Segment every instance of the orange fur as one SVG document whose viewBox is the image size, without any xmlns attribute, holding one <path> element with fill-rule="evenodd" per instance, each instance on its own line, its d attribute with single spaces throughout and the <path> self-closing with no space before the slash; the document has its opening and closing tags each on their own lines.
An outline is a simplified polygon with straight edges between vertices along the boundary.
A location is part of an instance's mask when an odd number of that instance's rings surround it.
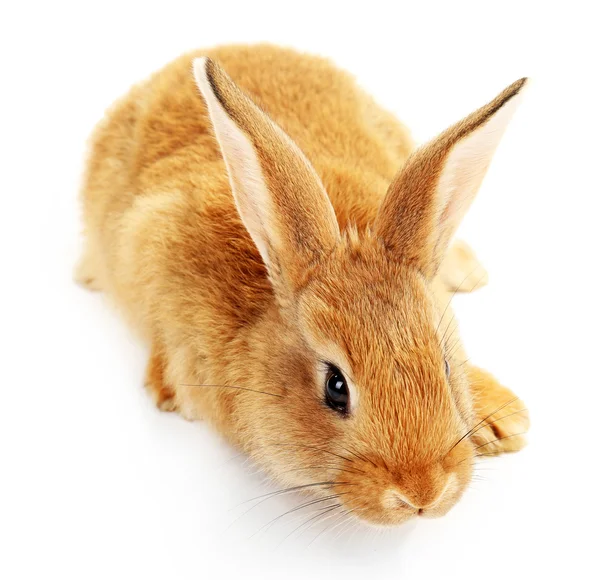
<svg viewBox="0 0 600 580">
<path fill-rule="evenodd" d="M 109 111 L 93 136 L 83 195 L 86 249 L 76 277 L 84 284 L 105 291 L 152 349 L 146 382 L 160 409 L 176 410 L 189 419 L 204 418 L 284 485 L 314 485 L 313 490 L 373 524 L 397 524 L 418 513 L 441 516 L 457 501 L 469 482 L 476 447 L 487 443 L 492 453 L 520 448 L 522 439 L 491 440 L 510 434 L 490 424 L 472 437 L 459 438 L 513 395 L 481 371 L 465 366 L 462 348 L 449 350 L 458 335 L 449 307 L 450 290 L 461 290 L 460 275 L 478 264 L 466 245 L 442 259 L 460 216 L 453 187 L 474 195 L 483 166 L 475 172 L 452 172 L 452 188 L 438 192 L 455 150 L 458 167 L 469 154 L 458 149 L 521 90 L 519 83 L 425 148 L 414 153 L 400 174 L 414 147 L 406 129 L 359 88 L 352 78 L 326 60 L 271 46 L 225 47 L 183 56 L 137 86 Z M 347 372 L 356 390 L 356 406 L 350 417 L 341 417 L 323 403 L 323 379 L 319 360 L 325 357 Z M 192 61 L 201 55 L 214 59 L 195 64 L 205 103 L 192 77 Z M 452 371 L 447 379 L 444 358 L 448 359 Z"/>
</svg>

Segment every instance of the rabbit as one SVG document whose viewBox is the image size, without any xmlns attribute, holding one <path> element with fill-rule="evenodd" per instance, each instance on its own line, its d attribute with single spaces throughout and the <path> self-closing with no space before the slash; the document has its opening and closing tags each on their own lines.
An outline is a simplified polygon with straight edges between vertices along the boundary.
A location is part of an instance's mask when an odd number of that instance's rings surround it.
<svg viewBox="0 0 600 580">
<path fill-rule="evenodd" d="M 85 249 L 75 277 L 85 286 L 103 291 L 150 349 L 145 384 L 160 410 L 177 412 L 190 421 L 204 419 L 282 487 L 310 492 L 317 506 L 378 526 L 395 526 L 415 516 L 441 517 L 457 502 L 470 483 L 475 457 L 522 449 L 530 419 L 522 402 L 490 374 L 467 361 L 449 302 L 454 293 L 484 285 L 487 275 L 466 243 L 448 247 L 483 178 L 496 147 L 522 95 L 528 79 L 517 80 L 486 105 L 416 150 L 408 130 L 359 87 L 353 77 L 323 58 L 269 45 L 221 47 L 184 55 L 138 85 L 110 109 L 93 133 L 82 190 Z"/>
</svg>

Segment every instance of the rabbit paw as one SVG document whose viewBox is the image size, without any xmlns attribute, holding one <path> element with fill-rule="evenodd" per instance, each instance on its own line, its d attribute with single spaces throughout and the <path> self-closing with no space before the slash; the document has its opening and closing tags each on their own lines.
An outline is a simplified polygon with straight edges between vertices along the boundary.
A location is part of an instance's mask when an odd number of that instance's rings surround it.
<svg viewBox="0 0 600 580">
<path fill-rule="evenodd" d="M 441 266 L 440 275 L 448 291 L 455 292 L 471 292 L 486 285 L 488 281 L 488 276 L 487 272 L 475 255 L 473 251 L 468 244 L 459 240 L 454 243 L 449 249 Z"/>
<path fill-rule="evenodd" d="M 93 264 L 88 252 L 83 257 L 78 264 L 75 270 L 74 279 L 76 283 L 92 291 L 99 291 L 102 289 L 98 281 Z"/>
<path fill-rule="evenodd" d="M 507 388 L 501 385 L 491 374 L 475 367 L 469 367 L 468 372 L 476 414 L 475 427 L 470 438 L 476 449 L 476 454 L 483 455 L 494 455 L 506 452 L 520 451 L 526 444 L 525 434 L 528 430 L 530 425 L 529 415 L 524 403 Z"/>
<path fill-rule="evenodd" d="M 164 382 L 164 365 L 162 356 L 153 351 L 146 370 L 145 385 L 152 397 L 156 405 L 160 410 L 168 412 L 176 411 L 177 407 L 174 390 Z"/>
</svg>

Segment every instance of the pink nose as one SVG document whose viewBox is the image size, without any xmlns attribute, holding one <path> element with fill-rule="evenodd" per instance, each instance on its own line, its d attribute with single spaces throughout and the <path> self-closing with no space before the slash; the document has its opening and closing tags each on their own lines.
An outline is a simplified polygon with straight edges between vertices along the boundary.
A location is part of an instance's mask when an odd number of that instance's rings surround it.
<svg viewBox="0 0 600 580">
<path fill-rule="evenodd" d="M 420 478 L 412 480 L 405 478 L 402 484 L 388 489 L 388 507 L 392 508 L 399 507 L 412 508 L 416 514 L 422 515 L 427 510 L 434 507 L 440 502 L 455 479 L 454 475 L 448 476 L 444 474 L 439 474 L 442 476 L 433 477 L 429 474 L 423 473 Z"/>
<path fill-rule="evenodd" d="M 410 499 L 398 490 L 396 489 L 391 489 L 389 492 L 389 496 L 391 499 L 391 504 L 388 506 L 393 508 L 400 507 L 409 508 L 414 510 L 418 512 L 421 512 L 423 508 L 420 506 L 415 504 L 414 500 Z"/>
<path fill-rule="evenodd" d="M 439 498 L 439 497 L 434 498 L 430 501 L 423 502 L 414 500 L 408 498 L 399 491 L 394 489 L 389 492 L 392 503 L 387 506 L 393 508 L 401 507 L 413 509 L 418 515 L 422 515 L 426 509 L 435 505 Z"/>
</svg>

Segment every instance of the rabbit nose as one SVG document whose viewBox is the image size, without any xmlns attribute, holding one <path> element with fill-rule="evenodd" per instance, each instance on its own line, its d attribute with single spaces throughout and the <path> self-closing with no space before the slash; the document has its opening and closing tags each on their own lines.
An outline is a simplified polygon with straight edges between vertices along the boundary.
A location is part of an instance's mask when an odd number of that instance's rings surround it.
<svg viewBox="0 0 600 580">
<path fill-rule="evenodd" d="M 383 500 L 384 505 L 390 509 L 396 509 L 400 508 L 411 509 L 418 515 L 422 515 L 426 510 L 434 508 L 442 501 L 449 488 L 451 488 L 455 480 L 455 476 L 452 474 L 444 480 L 438 480 L 436 485 L 418 486 L 406 488 L 406 493 L 403 488 L 395 487 L 389 488 L 384 495 Z"/>
<path fill-rule="evenodd" d="M 387 498 L 384 499 L 384 504 L 389 508 L 393 509 L 402 508 L 414 510 L 415 514 L 422 515 L 427 508 L 436 504 L 439 498 L 426 504 L 420 503 L 407 497 L 399 491 L 395 489 L 390 489 L 387 494 Z"/>
</svg>

